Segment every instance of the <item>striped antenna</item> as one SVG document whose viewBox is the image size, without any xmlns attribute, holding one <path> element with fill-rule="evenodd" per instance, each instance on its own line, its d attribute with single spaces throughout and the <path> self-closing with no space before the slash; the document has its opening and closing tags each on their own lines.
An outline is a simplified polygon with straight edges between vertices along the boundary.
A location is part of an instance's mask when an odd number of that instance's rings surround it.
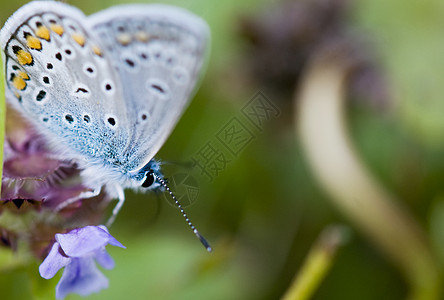
<svg viewBox="0 0 444 300">
<path fill-rule="evenodd" d="M 162 178 L 153 173 L 152 173 L 156 179 L 168 192 L 172 198 L 179 209 L 185 219 L 185 220 L 198 239 L 199 239 L 202 244 L 206 249 L 208 252 L 212 252 L 212 248 L 208 242 L 199 232 L 191 222 L 187 215 L 182 206 L 178 200 Z"/>
</svg>

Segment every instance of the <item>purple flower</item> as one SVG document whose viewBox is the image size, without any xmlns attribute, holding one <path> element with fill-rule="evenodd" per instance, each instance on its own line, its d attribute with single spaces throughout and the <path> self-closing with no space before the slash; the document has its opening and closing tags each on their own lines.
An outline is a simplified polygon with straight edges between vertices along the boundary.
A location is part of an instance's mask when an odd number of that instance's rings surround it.
<svg viewBox="0 0 444 300">
<path fill-rule="evenodd" d="M 22 210 L 28 206 L 35 207 L 37 211 L 42 208 L 49 209 L 53 209 L 62 203 L 92 189 L 80 176 L 81 169 L 79 169 L 73 161 L 62 160 L 60 156 L 50 150 L 44 139 L 36 134 L 28 125 L 21 120 L 14 110 L 8 108 L 8 117 L 6 131 L 6 137 L 4 143 L 4 152 L 2 186 L 0 200 L 5 204 L 12 202 L 9 208 L 13 209 L 15 204 L 16 210 Z M 22 205 L 24 202 L 31 205 Z M 76 207 L 81 207 L 78 202 Z M 0 209 L 0 211 L 4 209 L 3 205 Z"/>
<path fill-rule="evenodd" d="M 9 107 L 7 112 L 3 162 L 3 175 L 1 179 L 0 214 L 7 213 L 12 217 L 0 225 L 0 246 L 5 246 L 15 251 L 19 243 L 26 245 L 32 254 L 41 260 L 52 245 L 55 233 L 65 232 L 67 228 L 81 227 L 102 222 L 112 199 L 111 195 L 104 189 L 95 197 L 83 197 L 84 193 L 91 192 L 95 187 L 81 176 L 83 169 L 72 160 L 67 160 L 50 146 L 43 137 L 38 135 L 32 127 L 14 110 Z M 78 201 L 68 202 L 72 199 L 78 199 Z M 65 206 L 59 206 L 66 203 L 71 203 Z"/>
<path fill-rule="evenodd" d="M 95 263 L 96 260 L 104 269 L 110 269 L 114 267 L 114 262 L 105 249 L 105 245 L 109 244 L 123 248 L 126 248 L 112 236 L 109 233 L 106 227 L 102 225 L 100 226 L 88 226 L 72 230 L 65 234 L 55 234 L 56 241 L 52 247 L 48 255 L 39 268 L 40 274 L 43 278 L 48 279 L 52 278 L 61 268 L 65 267 L 64 272 L 56 288 L 56 298 L 61 299 L 70 293 L 76 293 L 85 296 L 108 287 L 108 280 L 98 269 Z"/>
</svg>

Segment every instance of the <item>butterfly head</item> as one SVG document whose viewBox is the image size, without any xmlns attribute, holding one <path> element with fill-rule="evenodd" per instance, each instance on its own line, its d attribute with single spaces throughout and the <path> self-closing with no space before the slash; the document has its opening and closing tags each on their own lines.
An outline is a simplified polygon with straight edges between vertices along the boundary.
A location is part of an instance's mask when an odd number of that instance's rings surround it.
<svg viewBox="0 0 444 300">
<path fill-rule="evenodd" d="M 145 166 L 138 171 L 137 172 L 134 177 L 134 180 L 138 182 L 139 186 L 146 189 L 154 189 L 159 188 L 162 186 L 159 179 L 163 179 L 163 175 L 160 169 L 160 162 L 153 159 L 148 162 Z"/>
<path fill-rule="evenodd" d="M 141 186 L 145 188 L 149 188 L 152 187 L 156 180 L 156 176 L 153 171 L 149 171 L 147 172 L 146 173 L 145 180 L 143 182 Z"/>
<path fill-rule="evenodd" d="M 148 164 L 138 171 L 136 178 L 140 181 L 143 188 L 151 189 L 160 188 L 169 193 L 171 197 L 174 201 L 176 205 L 185 219 L 187 223 L 193 232 L 207 250 L 208 252 L 212 252 L 212 248 L 205 238 L 203 237 L 191 222 L 178 199 L 176 197 L 167 184 L 160 170 L 160 162 L 152 159 Z"/>
</svg>

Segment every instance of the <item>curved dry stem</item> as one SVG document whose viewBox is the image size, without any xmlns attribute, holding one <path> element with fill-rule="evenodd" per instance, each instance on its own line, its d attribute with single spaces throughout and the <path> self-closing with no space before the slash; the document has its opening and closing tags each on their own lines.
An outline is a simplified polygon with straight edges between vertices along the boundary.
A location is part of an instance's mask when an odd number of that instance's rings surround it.
<svg viewBox="0 0 444 300">
<path fill-rule="evenodd" d="M 297 128 L 306 157 L 316 178 L 329 195 L 336 206 L 365 234 L 401 269 L 411 287 L 410 299 L 438 299 L 440 291 L 440 275 L 433 255 L 424 234 L 414 220 L 372 176 L 366 168 L 356 153 L 349 139 L 345 123 L 344 111 L 345 97 L 345 86 L 349 69 L 346 63 L 335 60 L 324 60 L 318 59 L 313 61 L 307 70 L 298 95 L 295 100 L 298 105 L 296 111 Z"/>
</svg>

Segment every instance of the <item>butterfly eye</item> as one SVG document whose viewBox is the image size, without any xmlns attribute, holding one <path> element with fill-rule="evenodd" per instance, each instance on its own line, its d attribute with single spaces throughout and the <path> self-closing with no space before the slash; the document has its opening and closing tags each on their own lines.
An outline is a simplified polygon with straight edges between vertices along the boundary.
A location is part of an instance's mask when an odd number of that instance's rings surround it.
<svg viewBox="0 0 444 300">
<path fill-rule="evenodd" d="M 142 183 L 142 187 L 148 188 L 149 187 L 154 184 L 155 179 L 154 174 L 150 172 L 149 171 L 146 175 L 146 178 L 144 182 Z"/>
</svg>

